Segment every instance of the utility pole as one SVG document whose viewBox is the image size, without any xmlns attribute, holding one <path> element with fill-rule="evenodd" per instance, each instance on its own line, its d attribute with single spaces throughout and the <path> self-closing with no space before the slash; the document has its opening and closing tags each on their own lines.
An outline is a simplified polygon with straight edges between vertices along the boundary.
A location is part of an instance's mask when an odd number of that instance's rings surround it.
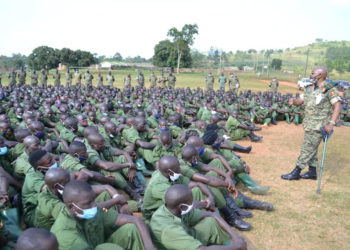
<svg viewBox="0 0 350 250">
<path fill-rule="evenodd" d="M 308 65 L 308 64 L 309 50 L 308 48 L 307 53 L 307 55 L 306 60 L 304 72 L 304 79 L 306 77 L 306 73 Z"/>
</svg>

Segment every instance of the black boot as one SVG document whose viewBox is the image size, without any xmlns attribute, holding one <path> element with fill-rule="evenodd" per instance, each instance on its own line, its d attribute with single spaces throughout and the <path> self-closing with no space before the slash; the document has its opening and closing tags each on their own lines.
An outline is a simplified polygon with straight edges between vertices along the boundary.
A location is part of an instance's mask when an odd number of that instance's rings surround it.
<svg viewBox="0 0 350 250">
<path fill-rule="evenodd" d="M 309 171 L 304 174 L 303 174 L 299 176 L 303 179 L 308 179 L 317 180 L 317 178 L 316 167 L 309 166 Z"/>
<path fill-rule="evenodd" d="M 243 153 L 249 153 L 251 151 L 252 147 L 253 146 L 245 147 L 244 147 L 240 145 L 235 143 L 233 149 L 235 151 Z"/>
<path fill-rule="evenodd" d="M 244 221 L 237 216 L 234 211 L 229 208 L 228 206 L 224 206 L 224 207 L 220 209 L 221 213 L 222 213 L 225 220 L 230 226 L 233 226 L 242 231 L 248 231 L 252 228 L 250 224 Z"/>
<path fill-rule="evenodd" d="M 273 211 L 274 209 L 273 205 L 267 202 L 262 202 L 258 200 L 246 199 L 244 201 L 244 207 L 247 209 L 255 209 L 269 211 Z"/>
<path fill-rule="evenodd" d="M 277 125 L 277 119 L 276 118 L 272 118 L 271 121 L 271 122 L 273 125 Z"/>
<path fill-rule="evenodd" d="M 263 128 L 256 126 L 253 122 L 252 124 L 251 127 L 252 125 L 252 130 L 255 131 L 259 131 Z"/>
<path fill-rule="evenodd" d="M 299 180 L 300 178 L 301 167 L 300 169 L 297 165 L 292 171 L 292 172 L 289 173 L 281 176 L 282 179 L 289 180 Z"/>
<path fill-rule="evenodd" d="M 245 211 L 236 206 L 236 204 L 234 202 L 233 198 L 228 195 L 225 195 L 225 198 L 227 206 L 233 210 L 239 217 L 244 218 L 250 218 L 254 215 L 251 212 L 247 211 Z"/>
<path fill-rule="evenodd" d="M 139 193 L 138 193 L 128 185 L 123 189 L 128 195 L 129 195 L 131 199 L 136 201 L 138 202 L 142 201 L 142 198 Z"/>
<path fill-rule="evenodd" d="M 249 138 L 250 136 L 251 141 L 256 142 L 260 141 L 262 138 L 261 136 L 257 136 L 257 135 L 252 132 L 254 131 L 250 131 Z"/>
</svg>

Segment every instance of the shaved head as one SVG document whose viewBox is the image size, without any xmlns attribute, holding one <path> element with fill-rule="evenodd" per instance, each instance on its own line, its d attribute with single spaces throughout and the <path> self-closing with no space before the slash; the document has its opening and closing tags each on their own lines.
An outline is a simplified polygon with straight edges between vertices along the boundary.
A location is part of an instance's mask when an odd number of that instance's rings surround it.
<svg viewBox="0 0 350 250">
<path fill-rule="evenodd" d="M 25 230 L 18 239 L 15 248 L 15 250 L 48 250 L 46 249 L 54 250 L 58 250 L 58 242 L 55 235 L 50 232 L 50 231 L 40 228 L 30 228 L 26 230 Z"/>
<path fill-rule="evenodd" d="M 178 208 L 180 204 L 191 204 L 193 200 L 191 189 L 187 186 L 182 184 L 175 184 L 168 188 L 168 189 L 165 195 L 165 199 L 166 207 L 169 209 L 173 209 Z"/>
</svg>

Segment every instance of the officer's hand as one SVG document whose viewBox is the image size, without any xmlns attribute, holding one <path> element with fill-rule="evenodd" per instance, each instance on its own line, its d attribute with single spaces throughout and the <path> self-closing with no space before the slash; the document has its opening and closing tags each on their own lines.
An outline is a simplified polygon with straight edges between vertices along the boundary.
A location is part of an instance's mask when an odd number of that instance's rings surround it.
<svg viewBox="0 0 350 250">
<path fill-rule="evenodd" d="M 0 203 L 4 204 L 5 205 L 7 204 L 9 200 L 9 196 L 7 192 L 1 192 L 0 195 Z"/>
<path fill-rule="evenodd" d="M 333 129 L 334 125 L 330 123 L 331 124 L 326 125 L 324 128 L 327 133 L 330 134 Z"/>
</svg>

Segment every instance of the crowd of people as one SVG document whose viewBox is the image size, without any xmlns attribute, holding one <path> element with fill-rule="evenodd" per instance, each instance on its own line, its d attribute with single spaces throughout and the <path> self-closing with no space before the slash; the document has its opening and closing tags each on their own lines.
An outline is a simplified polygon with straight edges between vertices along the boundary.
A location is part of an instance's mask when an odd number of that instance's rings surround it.
<svg viewBox="0 0 350 250">
<path fill-rule="evenodd" d="M 269 192 L 269 187 L 258 184 L 264 180 L 254 180 L 250 175 L 251 169 L 258 170 L 244 162 L 244 154 L 248 154 L 254 148 L 241 146 L 238 140 L 247 139 L 255 143 L 263 140 L 258 134 L 262 127 L 273 126 L 282 121 L 299 125 L 304 117 L 304 106 L 294 106 L 289 101 L 294 95 L 278 93 L 278 79 L 273 80 L 270 91 L 263 92 L 239 91 L 239 79 L 231 73 L 232 88 L 225 92 L 226 77 L 222 73 L 219 80 L 220 88 L 214 91 L 210 74 L 207 78 L 207 90 L 175 88 L 176 77 L 170 73 L 167 79 L 163 74 L 158 79 L 153 72 L 150 77 L 151 87 L 145 89 L 143 73 L 139 72 L 136 87 L 131 85 L 130 73 L 124 79 L 124 89 L 113 87 L 114 77 L 109 71 L 106 86 L 97 77 L 97 88 L 92 85 L 93 76 L 88 70 L 85 74 L 86 84 L 68 82 L 64 88 L 57 79 L 53 86 L 44 82 L 28 85 L 21 81 L 10 81 L 10 86 L 0 87 L 0 211 L 0 246 L 4 249 L 156 249 L 205 249 L 213 245 L 217 249 L 246 249 L 246 242 L 233 228 L 245 231 L 251 230 L 252 226 L 243 219 L 252 217 L 254 209 L 274 211 L 273 204 L 250 198 L 249 193 L 263 195 Z M 349 112 L 345 108 L 344 121 L 349 121 Z M 74 76 L 67 70 L 69 80 Z"/>
</svg>

